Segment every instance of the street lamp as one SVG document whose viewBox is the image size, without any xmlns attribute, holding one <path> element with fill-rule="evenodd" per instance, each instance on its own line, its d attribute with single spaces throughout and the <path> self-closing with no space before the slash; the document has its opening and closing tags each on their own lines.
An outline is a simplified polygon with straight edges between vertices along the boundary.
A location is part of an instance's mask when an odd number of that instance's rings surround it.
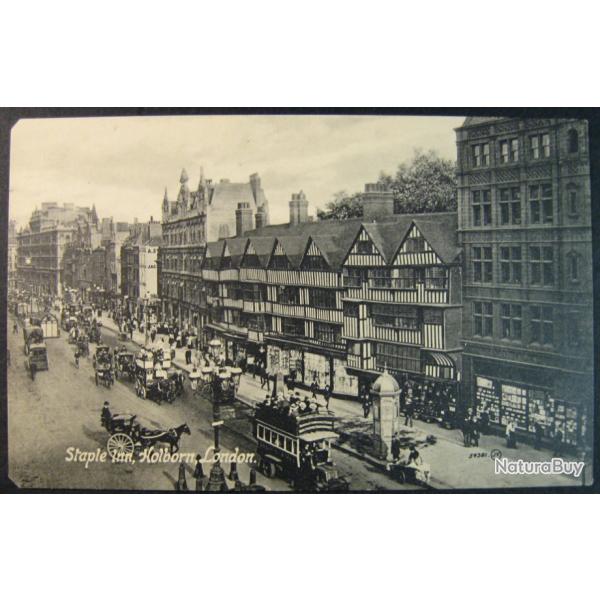
<svg viewBox="0 0 600 600">
<path fill-rule="evenodd" d="M 219 373 L 218 368 L 215 368 L 212 379 L 213 431 L 214 429 L 214 453 L 216 459 L 210 472 L 209 479 L 206 487 L 206 491 L 227 491 L 228 487 L 226 481 L 225 474 L 220 464 L 219 456 L 220 450 L 220 427 L 225 423 L 221 420 L 220 399 L 220 392 L 219 388 L 223 388 L 224 378 L 228 378 L 229 374 Z M 214 339 L 209 342 L 210 354 L 216 359 L 222 344 L 219 340 Z"/>
</svg>

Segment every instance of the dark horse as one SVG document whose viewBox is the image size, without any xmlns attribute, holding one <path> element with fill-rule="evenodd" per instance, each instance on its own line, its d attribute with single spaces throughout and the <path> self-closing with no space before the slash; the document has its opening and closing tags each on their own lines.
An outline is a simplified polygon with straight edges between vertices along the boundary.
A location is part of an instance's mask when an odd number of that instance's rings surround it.
<svg viewBox="0 0 600 600">
<path fill-rule="evenodd" d="M 191 432 L 188 425 L 185 423 L 177 427 L 165 431 L 163 430 L 155 430 L 151 431 L 147 430 L 142 430 L 139 435 L 142 446 L 155 446 L 156 443 L 162 443 L 169 444 L 169 452 L 172 454 L 179 451 L 179 442 L 183 432 L 191 436 Z"/>
</svg>

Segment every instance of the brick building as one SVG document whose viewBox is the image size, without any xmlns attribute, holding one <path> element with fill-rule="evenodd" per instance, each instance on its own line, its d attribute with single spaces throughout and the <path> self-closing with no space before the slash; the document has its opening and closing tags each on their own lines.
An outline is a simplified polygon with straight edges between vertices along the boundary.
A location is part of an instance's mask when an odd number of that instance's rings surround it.
<svg viewBox="0 0 600 600">
<path fill-rule="evenodd" d="M 169 201 L 166 189 L 162 205 L 163 242 L 159 251 L 159 294 L 163 300 L 162 313 L 165 318 L 173 318 L 180 323 L 188 322 L 192 325 L 202 326 L 200 315 L 200 291 L 201 287 L 200 266 L 207 243 L 235 235 L 239 228 L 252 229 L 257 223 L 260 227 L 269 223 L 268 204 L 258 174 L 251 175 L 247 183 L 233 183 L 224 179 L 217 183 L 208 180 L 201 174 L 197 189 L 193 192 L 188 185 L 189 178 L 184 168 L 180 178 L 180 188 L 176 201 Z"/>
<path fill-rule="evenodd" d="M 463 285 L 464 384 L 466 397 L 479 409 L 489 407 L 493 423 L 503 428 L 509 419 L 514 419 L 521 434 L 533 433 L 537 422 L 550 439 L 560 427 L 568 444 L 575 445 L 585 437 L 592 404 L 592 261 L 590 174 L 587 126 L 585 121 L 550 119 L 468 118 L 457 131 L 459 231 L 465 262 Z"/>
</svg>

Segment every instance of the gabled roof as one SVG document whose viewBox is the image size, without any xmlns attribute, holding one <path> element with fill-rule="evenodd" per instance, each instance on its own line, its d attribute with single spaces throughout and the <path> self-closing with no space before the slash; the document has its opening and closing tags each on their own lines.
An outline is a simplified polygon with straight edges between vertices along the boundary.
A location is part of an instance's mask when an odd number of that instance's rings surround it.
<svg viewBox="0 0 600 600">
<path fill-rule="evenodd" d="M 243 256 L 245 252 L 246 245 L 246 241 L 242 238 L 228 238 L 224 240 L 223 239 L 224 247 L 226 246 L 229 252 L 231 259 L 232 267 L 239 267 Z"/>
<path fill-rule="evenodd" d="M 206 246 L 206 256 L 212 258 L 221 257 L 223 252 L 224 246 L 224 240 L 217 240 L 219 241 L 208 242 Z"/>
<path fill-rule="evenodd" d="M 452 264 L 460 254 L 461 250 L 458 240 L 457 230 L 458 226 L 457 213 L 432 213 L 429 215 L 420 215 L 414 219 L 415 224 L 419 229 L 431 247 L 439 257 L 446 264 Z"/>
</svg>

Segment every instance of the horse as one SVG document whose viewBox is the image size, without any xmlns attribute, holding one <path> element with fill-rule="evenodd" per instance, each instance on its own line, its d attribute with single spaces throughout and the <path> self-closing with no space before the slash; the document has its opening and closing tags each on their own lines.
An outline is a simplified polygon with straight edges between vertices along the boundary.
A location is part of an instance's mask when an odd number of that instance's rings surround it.
<svg viewBox="0 0 600 600">
<path fill-rule="evenodd" d="M 191 436 L 191 431 L 186 422 L 177 427 L 164 431 L 157 430 L 141 436 L 148 446 L 153 446 L 157 443 L 162 443 L 169 444 L 169 452 L 172 454 L 179 451 L 179 442 L 182 434 L 185 433 Z"/>
</svg>

